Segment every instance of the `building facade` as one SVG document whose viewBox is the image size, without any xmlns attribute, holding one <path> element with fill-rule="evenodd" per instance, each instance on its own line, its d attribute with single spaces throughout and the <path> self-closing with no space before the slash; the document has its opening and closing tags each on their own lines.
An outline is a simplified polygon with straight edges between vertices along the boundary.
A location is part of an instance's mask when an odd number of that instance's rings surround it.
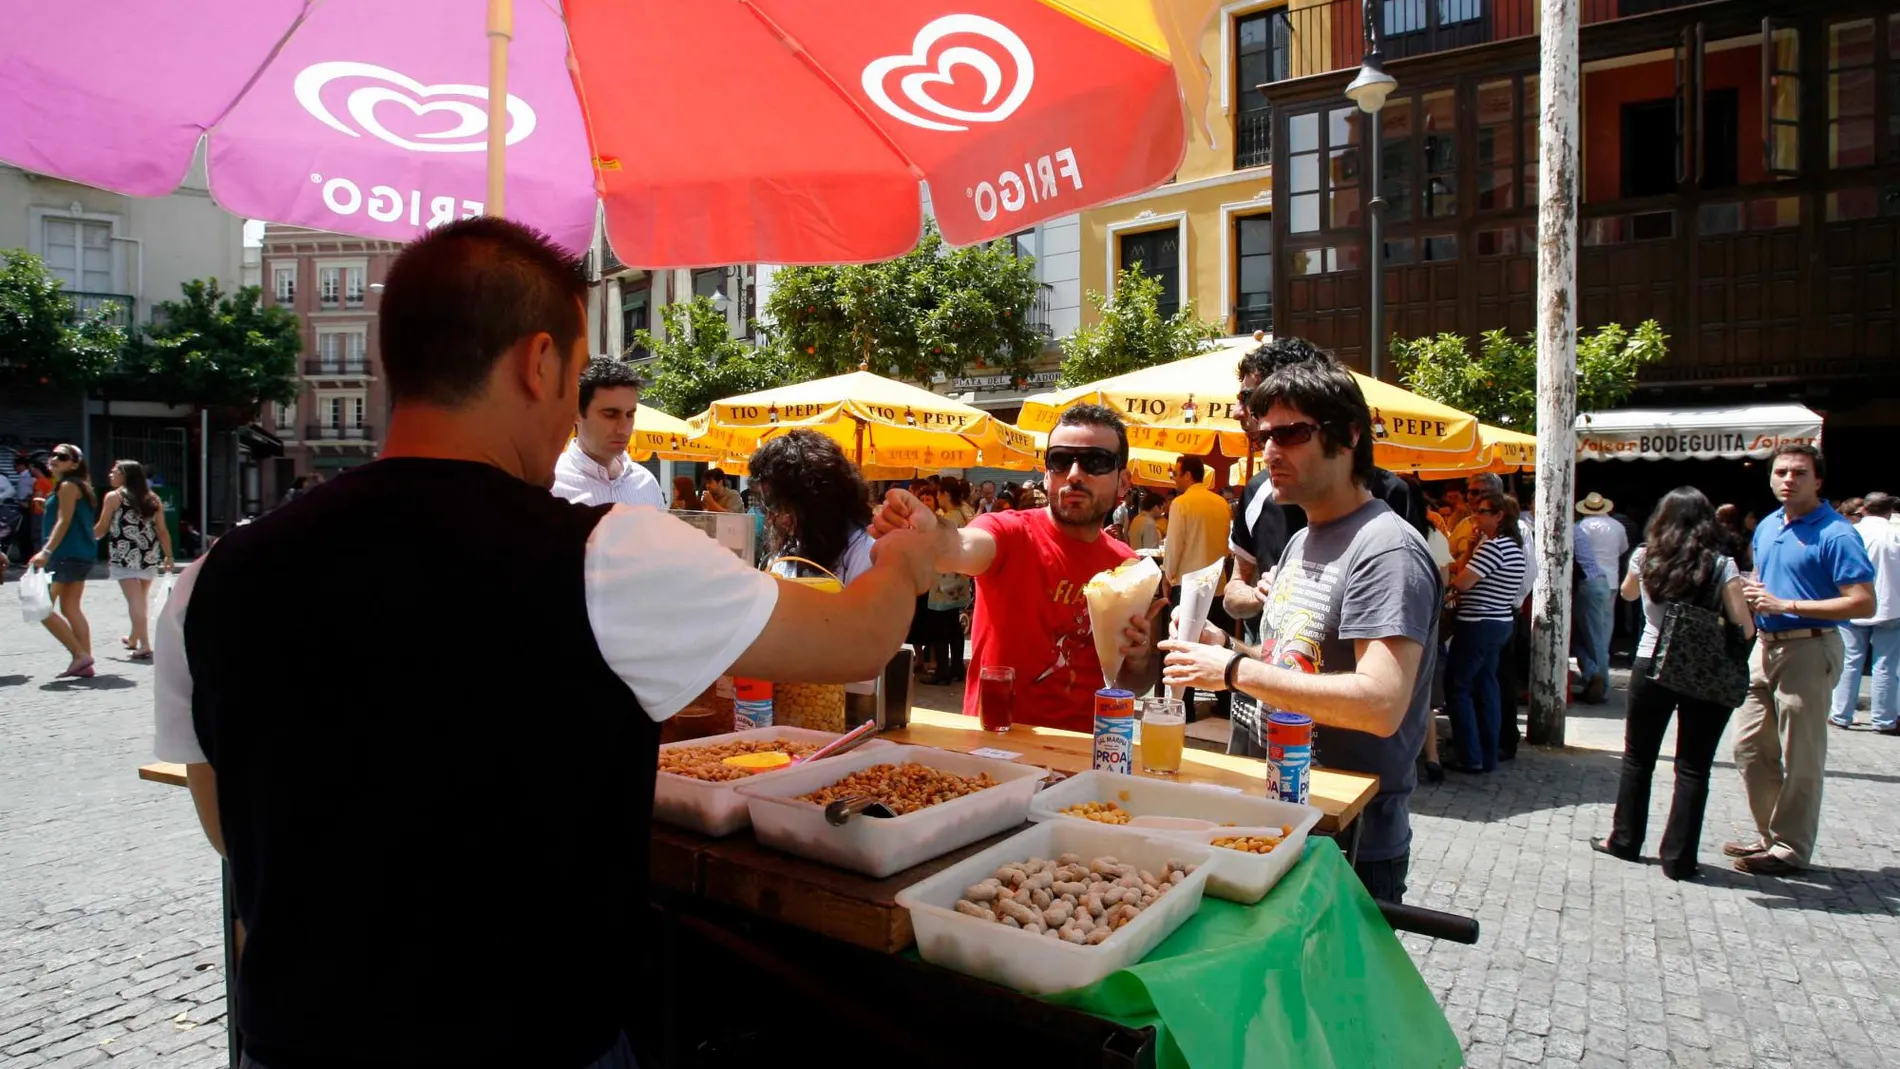
<svg viewBox="0 0 1900 1069">
<path fill-rule="evenodd" d="M 161 198 L 134 198 L 0 165 L 0 248 L 21 248 L 41 258 L 82 312 L 109 305 L 120 325 L 130 330 L 150 321 L 159 302 L 181 299 L 183 283 L 209 277 L 232 289 L 242 280 L 242 221 L 212 202 L 199 158 L 176 191 Z M 95 477 L 103 486 L 105 465 L 118 458 L 139 460 L 171 499 L 195 514 L 202 500 L 212 516 L 227 517 L 238 507 L 238 451 L 230 434 L 215 428 L 207 448 L 194 408 L 145 400 L 126 400 L 32 386 L 0 390 L 0 457 L 17 450 L 43 451 L 62 441 L 78 444 L 92 457 Z"/>
<path fill-rule="evenodd" d="M 304 336 L 299 398 L 287 405 L 268 404 L 263 426 L 283 442 L 283 454 L 261 471 L 258 495 L 267 507 L 279 502 L 300 476 L 327 475 L 368 462 L 376 456 L 380 431 L 386 427 L 389 404 L 381 368 L 376 319 L 382 281 L 401 245 L 278 224 L 265 226 L 260 260 L 264 302 L 289 308 L 298 314 Z"/>
</svg>

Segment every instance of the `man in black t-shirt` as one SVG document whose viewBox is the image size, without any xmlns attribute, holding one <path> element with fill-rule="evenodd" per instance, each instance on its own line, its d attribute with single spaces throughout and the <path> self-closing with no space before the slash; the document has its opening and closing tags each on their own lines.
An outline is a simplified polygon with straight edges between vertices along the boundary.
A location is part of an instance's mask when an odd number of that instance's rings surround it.
<svg viewBox="0 0 1900 1069">
<path fill-rule="evenodd" d="M 366 1066 L 621 1069 L 634 1057 L 625 1022 L 644 946 L 645 859 L 655 788 L 659 726 L 724 675 L 838 684 L 878 674 L 904 638 L 916 598 L 936 582 L 923 538 L 905 531 L 879 541 L 873 567 L 835 595 L 772 579 L 665 512 L 643 507 L 574 505 L 547 492 L 573 423 L 580 371 L 586 362 L 585 285 L 576 260 L 518 223 L 487 217 L 449 223 L 406 247 L 388 273 L 378 318 L 384 374 L 394 404 L 381 456 L 227 535 L 179 580 L 156 627 L 156 751 L 182 764 L 206 837 L 229 860 L 229 888 L 246 937 L 235 967 L 233 1008 L 247 1069 Z M 298 611 L 302 634 L 350 637 L 350 671 L 310 678 L 305 647 L 255 623 L 255 595 L 291 575 L 315 594 Z"/>
</svg>

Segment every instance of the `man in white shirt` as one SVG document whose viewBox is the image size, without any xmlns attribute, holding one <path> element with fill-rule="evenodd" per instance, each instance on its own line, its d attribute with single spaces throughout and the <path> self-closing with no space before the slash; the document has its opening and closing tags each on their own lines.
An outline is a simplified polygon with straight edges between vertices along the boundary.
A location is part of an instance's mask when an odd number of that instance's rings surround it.
<svg viewBox="0 0 1900 1069">
<path fill-rule="evenodd" d="M 555 463 L 553 494 L 569 501 L 587 505 L 620 504 L 665 508 L 657 480 L 643 467 L 633 462 L 628 451 L 644 381 L 626 362 L 601 355 L 590 360 L 579 377 L 579 417 L 575 425 L 575 434 Z"/>
<path fill-rule="evenodd" d="M 1579 662 L 1583 685 L 1582 700 L 1591 705 L 1606 701 L 1609 681 L 1609 648 L 1613 618 L 1613 595 L 1620 557 L 1629 550 L 1627 535 L 1622 525 L 1610 517 L 1614 502 L 1593 491 L 1575 506 L 1581 517 L 1574 529 L 1576 559 L 1583 573 L 1583 582 L 1579 583 L 1572 650 Z"/>
<path fill-rule="evenodd" d="M 1877 492 L 1866 495 L 1856 530 L 1877 573 L 1873 585 L 1876 605 L 1870 617 L 1853 620 L 1840 629 L 1845 646 L 1842 675 L 1832 694 L 1830 722 L 1844 729 L 1852 724 L 1859 695 L 1862 672 L 1871 654 L 1873 678 L 1871 708 L 1874 729 L 1882 734 L 1900 735 L 1900 681 L 1896 681 L 1896 669 L 1900 667 L 1900 531 L 1890 519 L 1897 501 L 1893 494 Z"/>
</svg>

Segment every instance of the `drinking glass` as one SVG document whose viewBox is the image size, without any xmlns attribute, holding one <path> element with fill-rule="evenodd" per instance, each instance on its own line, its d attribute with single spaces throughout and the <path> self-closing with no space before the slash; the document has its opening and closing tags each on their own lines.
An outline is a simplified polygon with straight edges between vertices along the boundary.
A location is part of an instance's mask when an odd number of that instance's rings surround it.
<svg viewBox="0 0 1900 1069">
<path fill-rule="evenodd" d="M 982 730 L 1003 734 L 1011 729 L 1013 713 L 1015 670 L 1008 666 L 984 666 L 979 673 L 979 719 Z"/>
<path fill-rule="evenodd" d="M 1140 749 L 1142 767 L 1145 772 L 1165 776 L 1177 775 L 1181 766 L 1185 739 L 1185 708 L 1182 699 L 1160 697 L 1140 699 L 1141 718 Z"/>
</svg>

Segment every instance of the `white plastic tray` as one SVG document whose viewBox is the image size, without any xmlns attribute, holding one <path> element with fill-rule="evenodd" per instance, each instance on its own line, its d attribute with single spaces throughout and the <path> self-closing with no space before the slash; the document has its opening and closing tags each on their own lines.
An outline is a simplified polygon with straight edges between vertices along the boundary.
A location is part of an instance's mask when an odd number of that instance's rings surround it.
<svg viewBox="0 0 1900 1069">
<path fill-rule="evenodd" d="M 1176 839 L 1162 838 L 1120 827 L 1068 820 L 1041 823 L 897 893 L 895 903 L 909 909 L 921 956 L 930 963 L 1033 994 L 1049 994 L 1086 986 L 1142 959 L 1198 910 L 1209 875 L 1210 847 Z M 969 886 L 991 875 L 999 865 L 1032 857 L 1053 858 L 1070 851 L 1090 860 L 1106 855 L 1154 872 L 1174 858 L 1199 868 L 1099 946 L 1079 946 L 958 913 L 953 906 Z"/>
<path fill-rule="evenodd" d="M 1258 903 L 1302 856 L 1308 834 L 1320 815 L 1316 809 L 1295 820 L 1291 817 L 1277 824 L 1248 828 L 1219 828 L 1200 833 L 1198 841 L 1210 846 L 1211 852 L 1208 894 L 1244 904 Z M 1212 840 L 1229 836 L 1280 835 L 1282 828 L 1289 825 L 1294 830 L 1277 846 L 1264 856 L 1212 846 Z M 1285 803 L 1275 803 L 1291 810 L 1312 809 Z"/>
<path fill-rule="evenodd" d="M 1045 774 L 1042 768 L 925 747 L 895 746 L 871 751 L 862 749 L 816 764 L 749 780 L 738 791 L 748 801 L 755 834 L 759 842 L 787 853 L 816 860 L 880 879 L 1024 822 L 1030 799 Z M 796 798 L 830 785 L 856 771 L 881 763 L 916 763 L 964 776 L 987 772 L 999 785 L 893 818 L 856 816 L 839 828 L 826 823 L 822 807 Z"/>
<path fill-rule="evenodd" d="M 654 819 L 713 837 L 727 836 L 749 825 L 749 806 L 736 790 L 741 784 L 772 779 L 798 770 L 798 765 L 732 781 L 712 782 L 666 772 L 657 774 L 654 805 Z M 836 734 L 787 726 L 774 726 L 687 740 L 661 745 L 661 752 L 746 740 L 785 740 L 822 745 L 840 737 Z M 888 749 L 895 745 L 886 740 L 871 739 L 844 756 L 875 749 Z"/>
<path fill-rule="evenodd" d="M 1135 817 L 1152 816 L 1204 821 L 1217 827 L 1198 826 L 1169 828 L 1129 826 L 1129 831 L 1204 844 L 1221 834 L 1246 834 L 1248 829 L 1278 831 L 1289 824 L 1294 830 L 1280 846 L 1265 856 L 1220 849 L 1214 849 L 1208 894 L 1247 904 L 1259 901 L 1300 857 L 1308 834 L 1322 816 L 1319 808 L 1196 785 L 1089 770 L 1042 791 L 1031 803 L 1030 820 L 1095 824 L 1082 818 L 1059 813 L 1064 808 L 1086 801 L 1112 802 Z"/>
</svg>

